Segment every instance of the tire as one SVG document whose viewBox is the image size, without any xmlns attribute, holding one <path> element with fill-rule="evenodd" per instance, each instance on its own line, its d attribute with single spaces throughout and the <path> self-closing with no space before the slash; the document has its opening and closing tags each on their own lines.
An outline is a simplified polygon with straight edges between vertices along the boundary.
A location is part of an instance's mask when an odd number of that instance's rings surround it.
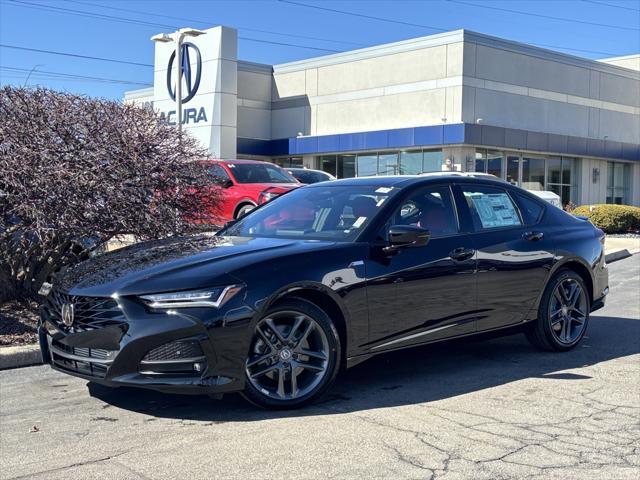
<svg viewBox="0 0 640 480">
<path fill-rule="evenodd" d="M 547 284 L 540 303 L 537 320 L 532 324 L 526 332 L 527 339 L 535 346 L 543 350 L 552 351 L 567 351 L 575 347 L 582 339 L 587 329 L 590 309 L 590 295 L 582 278 L 572 270 L 564 268 L 556 273 Z"/>
<path fill-rule="evenodd" d="M 238 219 L 252 211 L 255 207 L 254 205 L 250 204 L 244 204 L 237 210 L 234 219 Z"/>
<path fill-rule="evenodd" d="M 263 408 L 278 409 L 294 409 L 312 403 L 327 391 L 334 381 L 340 367 L 341 355 L 341 348 L 339 335 L 329 316 L 318 306 L 306 300 L 295 298 L 291 298 L 278 303 L 267 311 L 264 317 L 257 323 L 252 336 L 250 347 L 245 366 L 245 388 L 242 394 L 248 401 Z"/>
</svg>

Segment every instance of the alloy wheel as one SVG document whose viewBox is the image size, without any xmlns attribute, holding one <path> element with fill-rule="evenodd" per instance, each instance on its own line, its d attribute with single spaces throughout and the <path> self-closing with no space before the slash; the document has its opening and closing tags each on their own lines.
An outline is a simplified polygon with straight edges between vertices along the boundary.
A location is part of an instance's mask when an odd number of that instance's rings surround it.
<svg viewBox="0 0 640 480">
<path fill-rule="evenodd" d="M 245 205 L 239 209 L 237 213 L 235 219 L 239 219 L 247 214 L 252 211 L 255 207 L 252 205 Z"/>
<path fill-rule="evenodd" d="M 326 333 L 314 319 L 304 313 L 293 311 L 281 311 L 268 316 L 260 321 L 256 327 L 245 369 L 248 381 L 265 396 L 278 400 L 292 400 L 303 397 L 311 392 L 320 384 L 327 373 L 329 365 L 329 344 Z"/>
<path fill-rule="evenodd" d="M 585 292 L 579 282 L 572 278 L 565 278 L 556 286 L 549 302 L 549 319 L 552 333 L 559 343 L 569 345 L 577 341 L 581 336 L 585 327 L 588 313 L 587 306 L 587 297 Z"/>
</svg>

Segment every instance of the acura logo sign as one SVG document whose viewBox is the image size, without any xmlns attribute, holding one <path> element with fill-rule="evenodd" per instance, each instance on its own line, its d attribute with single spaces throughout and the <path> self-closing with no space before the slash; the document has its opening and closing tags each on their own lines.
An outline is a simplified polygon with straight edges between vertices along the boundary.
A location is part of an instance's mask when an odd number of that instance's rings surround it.
<svg viewBox="0 0 640 480">
<path fill-rule="evenodd" d="M 186 42 L 181 45 L 181 64 L 179 67 L 182 73 L 183 84 L 182 95 L 182 102 L 185 103 L 192 99 L 198 89 L 201 77 L 202 67 L 201 55 L 199 49 L 192 43 Z M 176 100 L 175 87 L 175 83 L 172 74 L 176 55 L 175 50 L 171 55 L 169 60 L 167 72 L 167 88 L 170 98 L 175 101 Z M 192 66 L 191 61 L 192 56 L 195 60 L 195 66 Z M 178 75 L 174 76 L 177 80 Z M 191 70 L 195 67 L 195 71 Z"/>
<path fill-rule="evenodd" d="M 74 322 L 74 304 L 70 303 L 64 303 L 62 306 L 61 315 L 61 319 L 64 325 L 68 327 L 72 326 Z"/>
</svg>

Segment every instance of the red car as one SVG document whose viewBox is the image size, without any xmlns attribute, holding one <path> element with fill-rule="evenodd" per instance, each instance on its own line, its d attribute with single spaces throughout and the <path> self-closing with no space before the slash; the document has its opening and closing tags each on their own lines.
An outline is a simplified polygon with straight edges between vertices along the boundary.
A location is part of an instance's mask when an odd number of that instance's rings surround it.
<svg viewBox="0 0 640 480">
<path fill-rule="evenodd" d="M 218 209 L 210 212 L 212 218 L 217 219 L 213 223 L 222 223 L 238 218 L 247 213 L 257 206 L 301 185 L 297 180 L 283 169 L 274 164 L 260 161 L 246 160 L 208 160 L 203 162 L 207 167 L 215 183 L 223 189 L 223 203 Z"/>
</svg>

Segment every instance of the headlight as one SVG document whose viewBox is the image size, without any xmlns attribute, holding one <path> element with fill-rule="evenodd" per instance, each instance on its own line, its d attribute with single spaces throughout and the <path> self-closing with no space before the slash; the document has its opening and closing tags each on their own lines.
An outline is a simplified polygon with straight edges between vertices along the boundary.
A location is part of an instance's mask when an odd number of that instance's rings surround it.
<svg viewBox="0 0 640 480">
<path fill-rule="evenodd" d="M 273 199 L 279 196 L 281 194 L 268 191 L 264 191 L 260 193 L 259 198 L 259 204 L 262 204 L 268 202 Z"/>
<path fill-rule="evenodd" d="M 149 307 L 160 309 L 200 307 L 207 307 L 218 308 L 223 305 L 239 292 L 243 287 L 239 285 L 231 285 L 224 287 L 216 287 L 203 290 L 175 292 L 145 295 L 139 296 Z"/>
</svg>

